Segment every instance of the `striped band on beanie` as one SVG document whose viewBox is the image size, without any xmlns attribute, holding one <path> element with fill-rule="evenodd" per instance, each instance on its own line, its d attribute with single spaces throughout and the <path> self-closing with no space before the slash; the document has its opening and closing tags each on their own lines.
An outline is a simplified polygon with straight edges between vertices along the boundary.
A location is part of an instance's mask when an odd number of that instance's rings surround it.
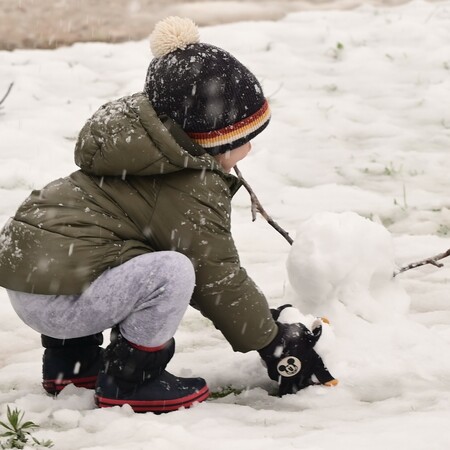
<svg viewBox="0 0 450 450">
<path fill-rule="evenodd" d="M 270 109 L 267 100 L 265 100 L 262 107 L 252 115 L 234 124 L 229 125 L 221 129 L 201 133 L 199 132 L 187 132 L 188 136 L 193 140 L 206 149 L 223 148 L 228 145 L 235 148 L 234 143 L 244 140 L 248 141 L 247 136 L 254 135 L 266 127 L 270 119 Z"/>
</svg>

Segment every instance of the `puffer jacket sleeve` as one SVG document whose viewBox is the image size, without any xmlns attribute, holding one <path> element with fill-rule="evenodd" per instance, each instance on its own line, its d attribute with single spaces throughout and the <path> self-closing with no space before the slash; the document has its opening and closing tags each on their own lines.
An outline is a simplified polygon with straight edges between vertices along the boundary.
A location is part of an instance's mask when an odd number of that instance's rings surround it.
<svg viewBox="0 0 450 450">
<path fill-rule="evenodd" d="M 223 334 L 235 351 L 245 352 L 262 348 L 271 342 L 277 331 L 277 327 L 271 315 L 266 298 L 241 266 L 238 254 L 230 230 L 230 193 L 227 185 L 218 174 L 211 172 L 202 173 L 197 171 L 186 170 L 181 174 L 163 177 L 157 204 L 150 227 L 158 248 L 176 250 L 188 256 L 193 262 L 196 272 L 196 287 L 194 291 L 192 302 Z"/>
</svg>

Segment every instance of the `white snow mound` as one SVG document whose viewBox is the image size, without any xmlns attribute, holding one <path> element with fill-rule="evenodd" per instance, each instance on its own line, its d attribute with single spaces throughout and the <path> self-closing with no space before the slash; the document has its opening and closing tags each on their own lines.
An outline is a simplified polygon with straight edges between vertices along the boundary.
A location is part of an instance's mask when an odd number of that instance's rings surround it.
<svg viewBox="0 0 450 450">
<path fill-rule="evenodd" d="M 393 277 L 395 266 L 391 235 L 383 226 L 352 212 L 338 213 L 321 212 L 315 215 L 300 225 L 287 262 L 289 280 L 297 296 L 299 309 L 304 313 L 311 313 L 319 315 L 335 314 L 344 306 L 347 311 L 372 322 L 382 319 L 391 314 L 406 313 L 409 306 L 409 297 Z"/>
</svg>

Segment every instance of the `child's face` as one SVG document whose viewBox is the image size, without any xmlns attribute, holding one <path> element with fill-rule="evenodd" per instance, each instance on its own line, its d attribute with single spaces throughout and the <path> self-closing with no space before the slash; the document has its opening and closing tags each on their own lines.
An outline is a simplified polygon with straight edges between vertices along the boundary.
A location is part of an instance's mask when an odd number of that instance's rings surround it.
<svg viewBox="0 0 450 450">
<path fill-rule="evenodd" d="M 247 143 L 239 147 L 232 150 L 219 155 L 215 156 L 215 158 L 223 168 L 225 172 L 230 172 L 233 167 L 241 160 L 246 157 L 251 149 L 251 143 L 247 141 Z"/>
</svg>

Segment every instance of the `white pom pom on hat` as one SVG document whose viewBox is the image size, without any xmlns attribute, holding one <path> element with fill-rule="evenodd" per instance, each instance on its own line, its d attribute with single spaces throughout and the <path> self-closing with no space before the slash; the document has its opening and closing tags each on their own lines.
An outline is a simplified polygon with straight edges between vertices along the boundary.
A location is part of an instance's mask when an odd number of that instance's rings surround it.
<svg viewBox="0 0 450 450">
<path fill-rule="evenodd" d="M 156 24 L 154 29 L 150 36 L 150 47 L 152 52 L 155 57 L 160 57 L 179 49 L 185 49 L 187 45 L 198 43 L 200 38 L 198 29 L 195 23 L 190 18 L 183 18 L 176 16 L 170 16 Z"/>
</svg>

